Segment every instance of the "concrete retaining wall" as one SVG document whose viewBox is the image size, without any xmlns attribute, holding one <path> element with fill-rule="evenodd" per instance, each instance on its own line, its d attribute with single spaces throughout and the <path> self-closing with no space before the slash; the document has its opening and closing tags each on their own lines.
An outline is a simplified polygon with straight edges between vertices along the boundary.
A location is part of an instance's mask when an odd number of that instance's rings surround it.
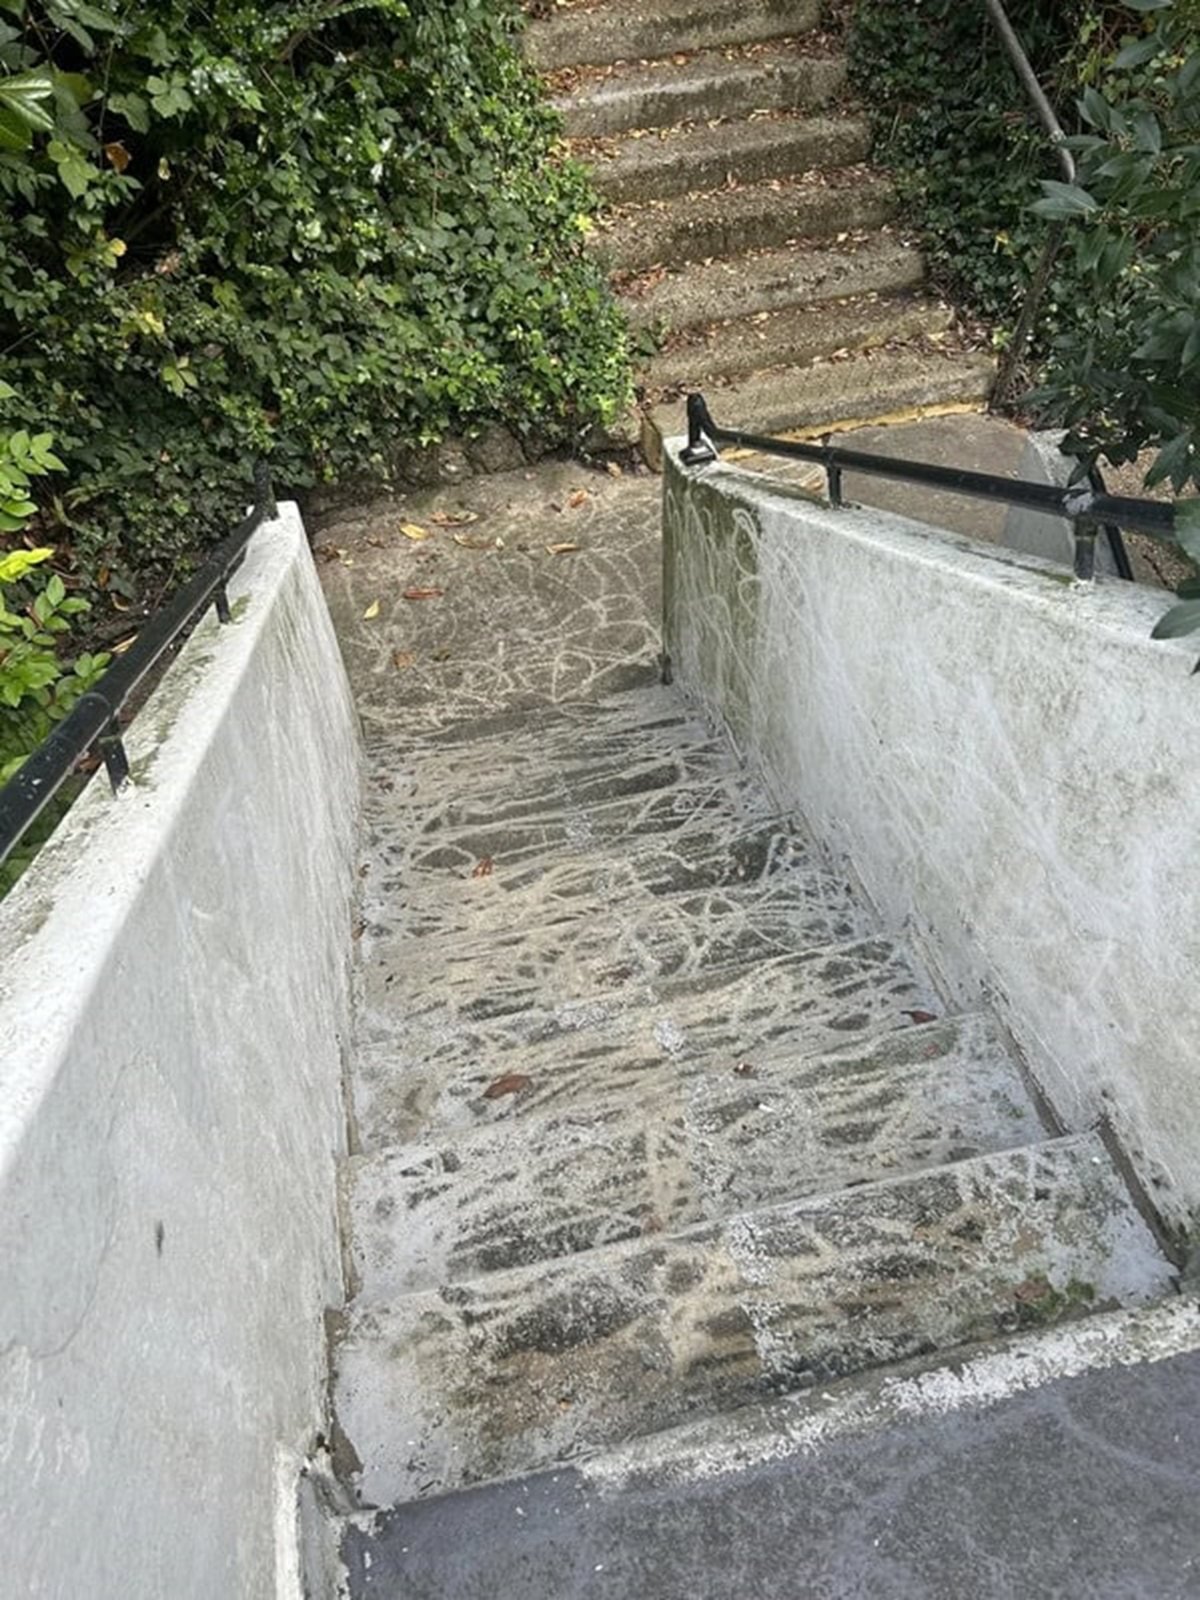
<svg viewBox="0 0 1200 1600">
<path fill-rule="evenodd" d="M 295 1591 L 294 1504 L 297 1467 L 323 1421 L 323 1307 L 341 1302 L 334 1192 L 334 1163 L 342 1147 L 341 1054 L 346 1031 L 358 783 L 357 729 L 338 652 L 294 507 L 256 536 L 231 589 L 235 621 L 202 623 L 137 721 L 129 741 L 136 785 L 116 801 L 98 779 L 0 912 L 0 1584 L 13 1595 L 95 1600 L 240 1600 Z"/>
<path fill-rule="evenodd" d="M 1170 598 L 1129 584 L 1076 585 L 1049 563 L 976 544 L 880 512 L 834 510 L 751 475 L 718 465 L 685 475 L 674 452 L 665 474 L 667 633 L 677 680 L 719 718 L 763 770 L 782 805 L 805 813 L 816 835 L 849 859 L 887 920 L 911 927 L 956 1001 L 990 1000 L 1010 1027 L 1063 1119 L 1077 1129 L 1108 1113 L 1163 1215 L 1182 1225 L 1200 1212 L 1200 921 L 1195 914 L 1200 858 L 1200 679 L 1191 677 L 1195 642 L 1154 643 L 1147 635 Z"/>
</svg>

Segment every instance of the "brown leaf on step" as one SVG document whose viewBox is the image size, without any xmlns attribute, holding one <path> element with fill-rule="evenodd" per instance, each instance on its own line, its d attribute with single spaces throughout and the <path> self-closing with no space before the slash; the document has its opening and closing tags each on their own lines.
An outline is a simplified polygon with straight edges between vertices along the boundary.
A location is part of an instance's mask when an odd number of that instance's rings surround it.
<svg viewBox="0 0 1200 1600">
<path fill-rule="evenodd" d="M 609 476 L 619 478 L 623 476 L 623 469 L 620 464 L 614 461 L 609 461 L 606 465 L 606 470 Z"/>
<path fill-rule="evenodd" d="M 365 930 L 365 924 L 361 921 L 356 921 L 352 927 L 351 935 L 353 941 L 358 941 L 362 936 Z"/>
<path fill-rule="evenodd" d="M 502 547 L 502 542 L 498 539 L 483 537 L 473 537 L 456 533 L 453 537 L 454 543 L 462 548 L 478 550 Z"/>
<path fill-rule="evenodd" d="M 380 611 L 380 602 L 376 599 L 364 610 L 363 615 L 364 620 L 372 620 L 378 616 Z"/>
<path fill-rule="evenodd" d="M 412 666 L 416 660 L 413 652 L 409 651 L 395 650 L 392 655 L 393 664 L 397 670 L 404 670 Z"/>
<path fill-rule="evenodd" d="M 532 1086 L 532 1080 L 528 1075 L 520 1073 L 512 1073 L 503 1076 L 491 1083 L 483 1092 L 482 1098 L 494 1099 L 521 1092 Z"/>
<path fill-rule="evenodd" d="M 399 526 L 400 533 L 409 540 L 416 541 L 426 540 L 430 536 L 428 530 L 420 525 L 409 522 L 402 522 Z"/>
<path fill-rule="evenodd" d="M 567 501 L 568 507 L 572 509 L 577 508 L 586 503 L 589 497 L 587 491 L 583 489 L 577 489 L 570 494 Z"/>
<path fill-rule="evenodd" d="M 745 1061 L 741 1061 L 734 1066 L 734 1074 L 744 1077 L 751 1077 L 755 1076 L 756 1070 L 752 1063 Z"/>
<path fill-rule="evenodd" d="M 928 1023 L 937 1020 L 936 1014 L 923 1010 L 913 1010 L 907 1009 L 902 1011 L 901 1014 L 907 1016 L 916 1025 Z"/>
<path fill-rule="evenodd" d="M 472 870 L 471 876 L 474 878 L 482 878 L 492 875 L 494 864 L 493 858 L 487 856 L 479 860 Z"/>
<path fill-rule="evenodd" d="M 433 587 L 425 588 L 414 587 L 403 590 L 403 598 L 412 601 L 441 598 L 444 593 L 444 589 Z"/>
<path fill-rule="evenodd" d="M 573 542 L 559 542 L 545 545 L 546 552 L 553 555 L 577 551 L 579 548 L 578 544 Z"/>
<path fill-rule="evenodd" d="M 460 527 L 469 525 L 479 520 L 479 513 L 467 510 L 456 511 L 437 511 L 431 514 L 429 520 L 437 525 L 445 527 Z"/>
</svg>

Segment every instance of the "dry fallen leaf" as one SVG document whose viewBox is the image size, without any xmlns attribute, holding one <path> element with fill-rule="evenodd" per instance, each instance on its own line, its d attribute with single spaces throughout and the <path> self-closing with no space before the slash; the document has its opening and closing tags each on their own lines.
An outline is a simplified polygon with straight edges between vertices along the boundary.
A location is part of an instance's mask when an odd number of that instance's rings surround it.
<svg viewBox="0 0 1200 1600">
<path fill-rule="evenodd" d="M 520 1073 L 512 1073 L 501 1077 L 489 1085 L 483 1092 L 483 1098 L 493 1099 L 520 1092 L 532 1086 L 532 1080 L 528 1075 Z"/>
<path fill-rule="evenodd" d="M 410 651 L 395 650 L 392 656 L 393 665 L 399 670 L 403 670 L 410 667 L 414 664 L 415 658 L 414 653 Z"/>
<path fill-rule="evenodd" d="M 545 545 L 546 552 L 553 555 L 577 551 L 579 548 L 578 544 L 573 542 L 560 542 Z"/>
<path fill-rule="evenodd" d="M 376 599 L 367 607 L 363 613 L 364 620 L 368 620 L 373 619 L 379 615 L 380 609 L 380 602 Z"/>
<path fill-rule="evenodd" d="M 478 550 L 489 549 L 499 545 L 501 541 L 485 537 L 473 537 L 457 533 L 452 536 L 455 544 L 463 548 Z"/>
<path fill-rule="evenodd" d="M 429 537 L 428 530 L 417 524 L 409 522 L 401 522 L 399 530 L 404 537 L 414 541 L 423 541 Z"/>
<path fill-rule="evenodd" d="M 620 464 L 614 461 L 609 461 L 606 465 L 606 471 L 611 477 L 618 478 L 623 476 L 623 469 Z"/>
<path fill-rule="evenodd" d="M 439 598 L 443 596 L 444 592 L 441 588 L 432 587 L 424 588 L 414 587 L 403 590 L 403 598 L 412 601 Z"/>
<path fill-rule="evenodd" d="M 493 859 L 489 856 L 480 859 L 472 870 L 471 876 L 474 878 L 481 878 L 492 875 L 494 864 Z"/>
<path fill-rule="evenodd" d="M 568 507 L 573 509 L 585 504 L 589 497 L 586 490 L 582 489 L 577 489 L 570 494 L 567 501 Z"/>
<path fill-rule="evenodd" d="M 479 520 L 479 514 L 468 510 L 460 510 L 455 512 L 439 511 L 432 513 L 429 520 L 437 525 L 447 527 L 460 527 L 468 525 Z"/>
<path fill-rule="evenodd" d="M 913 1023 L 918 1025 L 932 1022 L 937 1020 L 936 1014 L 923 1010 L 902 1010 L 901 1014 L 910 1018 Z"/>
</svg>

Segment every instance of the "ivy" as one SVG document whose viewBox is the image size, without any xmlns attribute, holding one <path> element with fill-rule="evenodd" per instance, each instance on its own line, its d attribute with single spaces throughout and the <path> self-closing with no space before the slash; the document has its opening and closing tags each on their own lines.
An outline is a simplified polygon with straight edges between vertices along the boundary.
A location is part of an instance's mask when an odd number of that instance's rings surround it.
<svg viewBox="0 0 1200 1600">
<path fill-rule="evenodd" d="M 166 0 L 152 9 L 68 0 L 0 0 L 0 346 L 8 394 L 0 400 L 0 429 L 51 435 L 66 470 L 59 488 L 36 487 L 42 535 L 69 547 L 83 574 L 130 595 L 154 573 L 182 566 L 238 512 L 254 457 L 271 457 L 277 482 L 297 489 L 350 474 L 386 475 L 397 452 L 496 420 L 564 443 L 617 413 L 629 394 L 624 324 L 583 241 L 596 200 L 581 169 L 562 156 L 556 123 L 517 50 L 519 19 L 511 0 L 278 0 L 266 6 L 242 0 Z"/>
</svg>

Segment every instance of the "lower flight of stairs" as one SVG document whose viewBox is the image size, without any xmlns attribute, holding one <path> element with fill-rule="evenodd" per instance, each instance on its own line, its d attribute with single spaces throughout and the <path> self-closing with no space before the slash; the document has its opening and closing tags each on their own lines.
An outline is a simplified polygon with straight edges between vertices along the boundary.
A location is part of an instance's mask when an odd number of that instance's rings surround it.
<svg viewBox="0 0 1200 1600">
<path fill-rule="evenodd" d="M 991 356 L 966 348 L 949 309 L 922 291 L 924 268 L 919 251 L 894 229 L 895 198 L 888 180 L 869 165 L 870 135 L 865 115 L 848 96 L 841 42 L 822 32 L 816 0 L 591 0 L 529 23 L 526 48 L 531 61 L 546 74 L 574 151 L 589 163 L 608 208 L 597 236 L 636 335 L 658 350 L 642 366 L 643 448 L 657 466 L 662 438 L 683 430 L 683 391 L 711 390 L 717 420 L 750 431 L 797 431 L 930 409 L 981 405 L 995 371 Z"/>
<path fill-rule="evenodd" d="M 351 1298 L 333 1333 L 337 1457 L 348 1489 L 363 1508 L 388 1506 L 563 1467 L 634 1440 L 830 1384 L 865 1381 L 894 1362 L 943 1362 L 965 1347 L 1168 1295 L 1174 1275 L 1097 1134 L 1056 1131 L 992 1018 L 948 1012 L 910 949 L 877 924 L 870 909 L 672 690 L 651 683 L 595 700 L 457 721 L 419 735 L 375 734 L 369 749 L 368 826 L 357 1045 L 351 1083 L 357 1147 L 343 1174 Z"/>
</svg>

